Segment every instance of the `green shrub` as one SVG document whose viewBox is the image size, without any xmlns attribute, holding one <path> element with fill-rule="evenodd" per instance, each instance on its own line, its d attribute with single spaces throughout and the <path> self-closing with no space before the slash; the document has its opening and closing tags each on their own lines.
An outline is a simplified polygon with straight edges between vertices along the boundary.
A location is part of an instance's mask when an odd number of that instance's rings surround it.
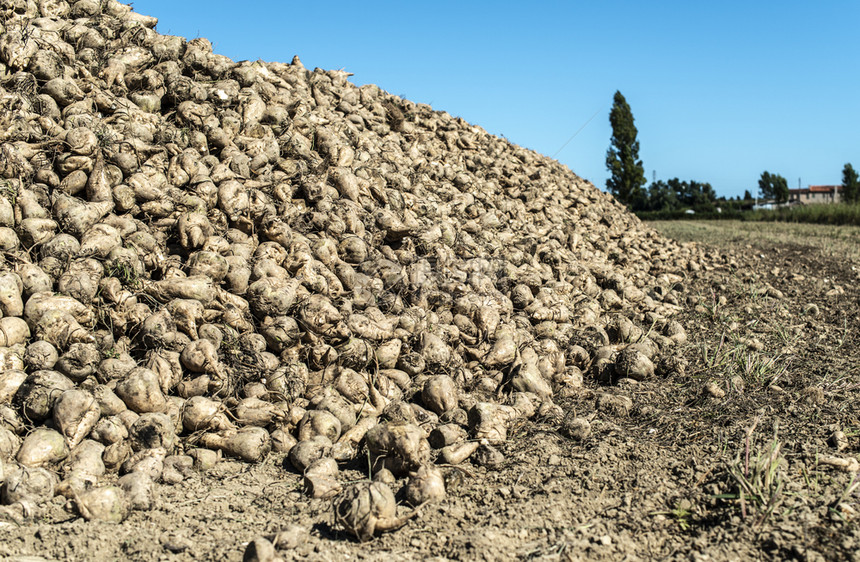
<svg viewBox="0 0 860 562">
<path fill-rule="evenodd" d="M 724 209 L 722 213 L 712 212 L 697 212 L 693 214 L 688 214 L 683 210 L 659 211 L 644 211 L 635 213 L 639 218 L 646 221 L 679 220 L 737 220 L 757 222 L 786 222 L 860 226 L 860 204 L 839 203 L 832 204 L 798 205 L 770 210 L 748 210 Z"/>
<path fill-rule="evenodd" d="M 860 205 L 845 203 L 831 204 L 799 205 L 789 207 L 785 207 L 772 210 L 761 210 L 744 214 L 743 220 L 778 222 L 790 222 L 841 225 L 860 225 Z"/>
</svg>

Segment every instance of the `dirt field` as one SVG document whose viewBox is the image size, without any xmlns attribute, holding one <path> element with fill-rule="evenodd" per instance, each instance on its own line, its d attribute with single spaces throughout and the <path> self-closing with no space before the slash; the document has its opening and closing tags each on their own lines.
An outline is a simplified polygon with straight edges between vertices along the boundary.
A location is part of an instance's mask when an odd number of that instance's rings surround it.
<svg viewBox="0 0 860 562">
<path fill-rule="evenodd" d="M 241 560 L 247 541 L 281 531 L 279 555 L 286 560 L 409 560 L 413 559 L 496 560 L 519 559 L 548 560 L 860 560 L 860 478 L 856 471 L 860 440 L 860 384 L 858 340 L 858 229 L 734 223 L 659 223 L 654 226 L 671 237 L 707 242 L 724 265 L 692 274 L 684 320 L 690 338 L 682 352 L 686 367 L 649 381 L 602 387 L 589 380 L 584 392 L 559 402 L 564 410 L 591 417 L 591 435 L 582 442 L 564 437 L 559 419 L 543 419 L 520 426 L 501 450 L 504 460 L 446 468 L 449 496 L 442 504 L 425 506 L 419 517 L 398 531 L 361 545 L 333 527 L 330 501 L 308 499 L 301 493 L 299 476 L 276 454 L 259 466 L 224 460 L 211 472 L 170 488 L 162 485 L 160 507 L 150 512 L 135 512 L 121 525 L 87 523 L 65 509 L 61 497 L 41 520 L 19 527 L 9 523 L 0 528 L 0 557 L 22 560 Z M 355 466 L 347 475 L 365 479 L 367 466 Z"/>
</svg>

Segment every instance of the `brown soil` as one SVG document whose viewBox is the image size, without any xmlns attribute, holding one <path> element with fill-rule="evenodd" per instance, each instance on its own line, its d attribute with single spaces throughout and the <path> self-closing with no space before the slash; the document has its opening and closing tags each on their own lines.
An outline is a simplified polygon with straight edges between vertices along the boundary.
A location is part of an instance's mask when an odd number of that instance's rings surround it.
<svg viewBox="0 0 860 562">
<path fill-rule="evenodd" d="M 850 487 L 857 475 L 823 464 L 825 456 L 856 457 L 860 448 L 860 408 L 858 374 L 857 272 L 849 261 L 833 258 L 814 248 L 766 242 L 759 247 L 722 247 L 726 266 L 694 274 L 686 294 L 688 341 L 682 351 L 686 372 L 637 383 L 627 380 L 608 388 L 589 381 L 584 392 L 560 402 L 565 411 L 592 417 L 592 434 L 580 443 L 559 433 L 560 419 L 540 419 L 520 425 L 501 449 L 505 461 L 493 468 L 470 462 L 460 467 L 445 467 L 449 495 L 441 504 L 424 506 L 419 517 L 399 530 L 362 545 L 333 526 L 330 501 L 308 499 L 302 492 L 300 478 L 278 454 L 257 465 L 227 461 L 174 487 L 161 486 L 160 507 L 148 512 L 134 512 L 122 525 L 87 523 L 65 508 L 62 498 L 35 523 L 0 527 L 0 556 L 44 559 L 241 560 L 248 541 L 283 530 L 279 555 L 288 560 L 382 559 L 697 560 L 860 560 L 860 493 Z M 774 437 L 780 448 L 774 456 L 772 486 L 764 491 L 763 506 L 753 498 L 738 499 L 738 480 L 733 473 L 754 481 L 756 460 L 769 458 Z M 607 392 L 632 398 L 632 410 L 597 408 L 598 397 Z M 835 431 L 844 432 L 848 446 L 840 452 L 829 442 Z M 366 478 L 367 467 L 356 465 L 346 477 Z M 704 389 L 709 381 L 725 395 L 718 398 Z"/>
</svg>

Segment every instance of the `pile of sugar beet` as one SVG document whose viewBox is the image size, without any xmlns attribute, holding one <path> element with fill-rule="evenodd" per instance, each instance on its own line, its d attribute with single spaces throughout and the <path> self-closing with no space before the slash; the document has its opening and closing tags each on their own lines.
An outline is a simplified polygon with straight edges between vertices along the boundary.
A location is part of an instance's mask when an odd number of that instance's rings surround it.
<svg viewBox="0 0 860 562">
<path fill-rule="evenodd" d="M 302 476 L 307 495 L 333 499 L 336 522 L 361 540 L 401 525 L 418 506 L 445 498 L 444 467 L 469 461 L 494 466 L 511 425 L 535 416 L 556 420 L 574 437 L 588 434 L 588 421 L 566 413 L 555 403 L 581 392 L 585 378 L 609 385 L 624 377 L 642 380 L 678 366 L 673 349 L 686 338 L 675 320 L 684 273 L 702 268 L 705 257 L 697 247 L 678 246 L 657 236 L 611 198 L 557 163 L 449 115 L 366 86 L 353 86 L 344 71 L 306 70 L 297 58 L 290 63 L 236 62 L 213 52 L 209 40 L 160 35 L 155 20 L 113 0 L 1 0 L 0 15 L 0 468 L 2 517 L 21 521 L 34 516 L 55 496 L 67 497 L 67 509 L 89 520 L 122 521 L 132 509 L 151 509 L 156 494 L 228 456 L 252 463 L 278 453 Z M 372 465 L 372 481 L 349 484 L 338 472 L 356 462 Z"/>
</svg>

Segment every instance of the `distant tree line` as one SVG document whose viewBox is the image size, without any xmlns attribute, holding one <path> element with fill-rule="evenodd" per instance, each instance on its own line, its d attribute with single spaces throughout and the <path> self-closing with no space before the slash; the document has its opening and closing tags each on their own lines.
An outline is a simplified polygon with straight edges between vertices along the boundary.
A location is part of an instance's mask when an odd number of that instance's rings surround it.
<svg viewBox="0 0 860 562">
<path fill-rule="evenodd" d="M 696 211 L 712 211 L 716 209 L 718 199 L 713 188 L 709 183 L 692 180 L 688 181 L 682 181 L 678 178 L 673 178 L 666 181 L 658 180 L 651 183 L 647 190 L 641 188 L 629 203 L 633 211 L 670 211 L 684 209 L 692 209 Z"/>
<path fill-rule="evenodd" d="M 692 209 L 698 211 L 715 211 L 717 199 L 715 191 L 710 184 L 691 180 L 682 182 L 678 177 L 665 181 L 654 181 L 647 189 L 644 167 L 639 157 L 639 142 L 631 108 L 622 94 L 616 90 L 609 118 L 612 129 L 611 143 L 606 155 L 606 165 L 611 175 L 606 182 L 607 189 L 621 202 L 627 205 L 634 211 L 674 211 L 684 209 Z"/>
<path fill-rule="evenodd" d="M 647 187 L 643 163 L 639 158 L 639 142 L 631 108 L 620 91 L 616 91 L 609 117 L 612 130 L 611 143 L 606 156 L 606 166 L 611 176 L 605 181 L 608 191 L 634 211 L 645 212 L 669 212 L 691 209 L 697 212 L 712 212 L 718 207 L 726 207 L 731 210 L 742 210 L 751 209 L 753 205 L 752 195 L 747 189 L 742 200 L 738 198 L 730 199 L 718 197 L 710 184 L 692 180 L 684 181 L 674 178 L 667 181 L 657 180 Z M 791 196 L 787 181 L 783 176 L 764 171 L 758 181 L 759 193 L 763 199 L 780 203 L 788 202 Z M 843 168 L 842 181 L 842 200 L 851 203 L 860 203 L 860 176 L 848 162 Z"/>
</svg>

